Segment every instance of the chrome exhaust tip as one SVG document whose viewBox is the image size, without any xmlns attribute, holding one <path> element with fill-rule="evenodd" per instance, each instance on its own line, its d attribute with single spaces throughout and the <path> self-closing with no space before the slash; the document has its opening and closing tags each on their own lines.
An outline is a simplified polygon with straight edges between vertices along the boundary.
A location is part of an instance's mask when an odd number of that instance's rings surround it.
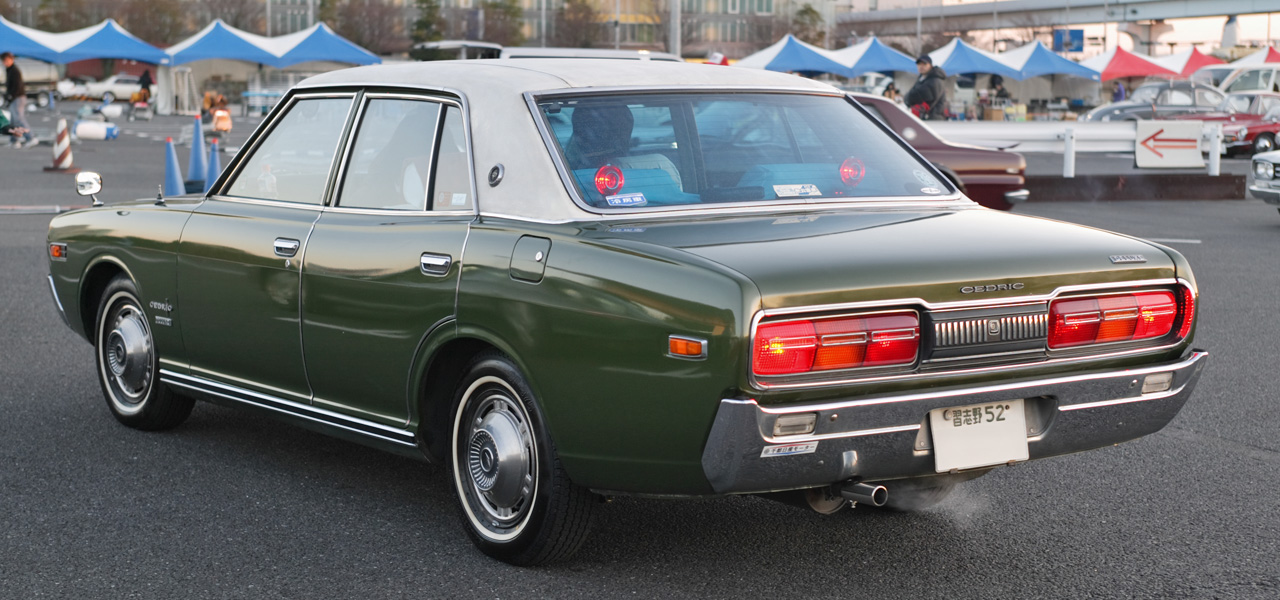
<svg viewBox="0 0 1280 600">
<path fill-rule="evenodd" d="M 841 496 L 854 502 L 866 504 L 877 507 L 882 507 L 887 503 L 888 491 L 883 485 L 874 485 L 863 483 L 852 483 L 840 489 Z"/>
</svg>

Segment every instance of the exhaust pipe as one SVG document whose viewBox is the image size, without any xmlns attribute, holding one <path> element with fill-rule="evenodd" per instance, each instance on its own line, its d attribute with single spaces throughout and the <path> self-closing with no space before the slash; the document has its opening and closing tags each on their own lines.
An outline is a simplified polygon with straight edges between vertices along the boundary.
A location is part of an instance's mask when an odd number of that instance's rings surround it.
<svg viewBox="0 0 1280 600">
<path fill-rule="evenodd" d="M 800 508 L 809 509 L 820 514 L 829 515 L 836 513 L 848 505 L 848 501 L 843 496 L 831 494 L 832 488 L 824 487 L 782 492 L 763 493 L 758 495 L 765 498 Z"/>
<path fill-rule="evenodd" d="M 888 491 L 883 485 L 874 485 L 863 483 L 854 483 L 843 487 L 840 491 L 841 496 L 858 503 L 862 503 L 877 507 L 881 507 L 886 504 L 888 496 Z"/>
</svg>

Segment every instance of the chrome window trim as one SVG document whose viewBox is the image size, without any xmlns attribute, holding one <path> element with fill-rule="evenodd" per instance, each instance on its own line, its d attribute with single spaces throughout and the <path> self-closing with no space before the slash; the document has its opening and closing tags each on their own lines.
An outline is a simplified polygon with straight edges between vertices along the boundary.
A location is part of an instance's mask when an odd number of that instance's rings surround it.
<svg viewBox="0 0 1280 600">
<path fill-rule="evenodd" d="M 525 216 L 498 212 L 480 211 L 479 216 L 531 223 L 552 225 L 589 222 L 643 221 L 685 217 L 737 215 L 747 216 L 775 213 L 781 215 L 800 213 L 830 212 L 834 210 L 871 210 L 875 211 L 908 210 L 954 211 L 961 210 L 984 210 L 980 205 L 964 197 L 957 198 L 954 204 L 939 204 L 934 196 L 922 200 L 915 199 L 869 204 L 862 203 L 794 204 L 779 205 L 775 204 L 751 206 L 723 203 L 705 206 L 676 211 L 658 211 L 630 213 L 588 214 L 587 218 L 565 219 L 537 219 Z"/>
<path fill-rule="evenodd" d="M 424 192 L 421 210 L 403 210 L 384 208 L 361 207 L 344 209 L 339 203 L 340 193 L 350 164 L 350 160 L 366 110 L 372 101 L 385 99 L 430 102 L 440 105 L 433 130 L 432 146 L 429 163 L 433 168 L 437 160 L 434 144 L 434 136 L 438 136 L 443 123 L 446 106 L 461 107 L 454 103 L 421 95 L 387 92 L 370 92 L 363 94 L 358 102 L 359 106 L 349 133 L 344 141 L 333 192 L 326 206 L 336 212 L 351 211 L 355 214 L 375 214 L 388 215 L 392 214 L 421 215 L 432 213 L 426 207 L 428 203 Z M 428 181 L 427 192 L 432 188 Z M 360 211 L 373 211 L 368 213 Z"/>
<path fill-rule="evenodd" d="M 610 209 L 593 206 L 586 202 L 565 163 L 563 154 L 538 107 L 539 101 L 561 97 L 577 98 L 595 96 L 626 94 L 641 95 L 711 93 L 752 93 L 786 95 L 795 94 L 843 98 L 895 141 L 905 146 L 908 153 L 937 176 L 941 175 L 917 151 L 906 145 L 887 127 L 839 90 L 826 90 L 748 86 L 719 86 L 674 88 L 638 86 L 570 89 L 524 93 L 526 104 L 547 150 L 568 194 L 578 208 L 594 215 L 623 215 L 632 219 L 642 215 L 698 214 L 704 211 L 722 213 L 760 207 L 760 202 L 715 203 L 716 209 L 708 209 L 705 205 L 699 204 L 654 207 Z M 857 198 L 838 201 L 831 198 L 778 200 L 769 201 L 763 208 L 774 210 L 808 206 L 851 207 L 881 208 L 907 202 L 940 209 L 951 204 L 977 204 L 953 189 L 950 194 L 935 196 L 894 196 Z"/>
<path fill-rule="evenodd" d="M 1074 352 L 1064 356 L 1060 350 L 1057 355 L 1045 346 L 1046 360 L 1029 363 L 996 365 L 944 371 L 916 372 L 863 377 L 852 377 L 820 381 L 788 382 L 763 381 L 753 371 L 754 348 L 758 327 L 763 319 L 770 317 L 829 312 L 900 307 L 922 307 L 928 312 L 980 307 L 991 308 L 1044 303 L 1046 310 L 1049 302 L 1061 296 L 1083 292 L 1162 286 L 1180 285 L 1190 290 L 1194 298 L 1198 298 L 1198 292 L 1190 282 L 1182 278 L 1159 279 L 1061 286 L 1046 294 L 1012 298 L 933 303 L 920 298 L 910 298 L 760 310 L 753 315 L 748 338 L 747 376 L 752 388 L 759 391 L 819 388 L 856 384 L 908 380 L 928 380 L 954 376 L 1006 371 L 1016 371 L 1047 366 L 1082 363 L 1128 356 L 1161 352 L 1178 347 L 1186 342 L 1186 337 L 1167 344 L 1116 350 L 1112 352 L 1084 354 Z M 764 376 L 769 377 L 795 377 L 791 376 Z M 918 356 L 916 365 L 920 364 Z"/>
<path fill-rule="evenodd" d="M 244 198 L 231 196 L 219 196 L 208 196 L 203 201 L 215 201 L 283 208 L 289 208 L 303 210 L 308 210 L 314 212 L 321 212 L 326 208 L 322 205 L 296 203 L 284 201 Z"/>
<path fill-rule="evenodd" d="M 274 205 L 323 207 L 327 204 L 332 193 L 334 170 L 342 149 L 346 145 L 360 93 L 355 91 L 329 92 L 318 91 L 299 93 L 289 96 L 283 107 L 278 107 L 268 120 L 264 121 L 252 135 L 247 146 L 242 148 L 233 161 L 205 195 L 206 199 L 217 197 L 268 203 Z M 346 119 L 328 171 L 329 182 L 325 187 L 319 204 L 304 203 L 265 199 L 235 197 L 224 193 L 232 180 L 239 177 L 245 165 L 258 150 L 262 143 L 284 116 L 301 100 L 345 98 L 351 101 Z"/>
</svg>

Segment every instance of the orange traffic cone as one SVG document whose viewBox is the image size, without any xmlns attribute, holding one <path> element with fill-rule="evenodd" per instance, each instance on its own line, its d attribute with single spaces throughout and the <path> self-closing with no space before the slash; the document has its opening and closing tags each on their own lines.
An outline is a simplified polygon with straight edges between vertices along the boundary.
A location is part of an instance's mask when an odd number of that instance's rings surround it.
<svg viewBox="0 0 1280 600">
<path fill-rule="evenodd" d="M 52 166 L 43 168 L 47 172 L 56 172 L 72 174 L 77 173 L 81 170 L 73 166 L 73 159 L 70 144 L 70 136 L 65 119 L 59 119 L 57 126 L 55 139 L 52 150 L 53 162 Z"/>
</svg>

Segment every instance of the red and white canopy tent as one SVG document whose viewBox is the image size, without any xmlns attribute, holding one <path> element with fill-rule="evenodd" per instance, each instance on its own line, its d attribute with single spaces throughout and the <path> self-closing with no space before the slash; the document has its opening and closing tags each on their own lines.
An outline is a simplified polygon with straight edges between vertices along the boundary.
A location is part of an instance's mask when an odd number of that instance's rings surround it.
<svg viewBox="0 0 1280 600">
<path fill-rule="evenodd" d="M 1083 61 L 1079 64 L 1101 73 L 1101 81 L 1131 77 L 1178 77 L 1179 73 L 1162 65 L 1151 58 L 1133 53 L 1117 47 Z"/>
<path fill-rule="evenodd" d="M 1204 66 L 1219 64 L 1224 64 L 1223 60 L 1203 54 L 1196 47 L 1192 49 L 1161 57 L 1155 58 L 1154 62 L 1177 73 L 1181 77 L 1189 76 L 1198 69 Z"/>
<path fill-rule="evenodd" d="M 1243 57 L 1230 64 L 1237 66 L 1246 66 L 1267 63 L 1280 63 L 1280 52 L 1274 47 L 1268 47 Z"/>
</svg>

